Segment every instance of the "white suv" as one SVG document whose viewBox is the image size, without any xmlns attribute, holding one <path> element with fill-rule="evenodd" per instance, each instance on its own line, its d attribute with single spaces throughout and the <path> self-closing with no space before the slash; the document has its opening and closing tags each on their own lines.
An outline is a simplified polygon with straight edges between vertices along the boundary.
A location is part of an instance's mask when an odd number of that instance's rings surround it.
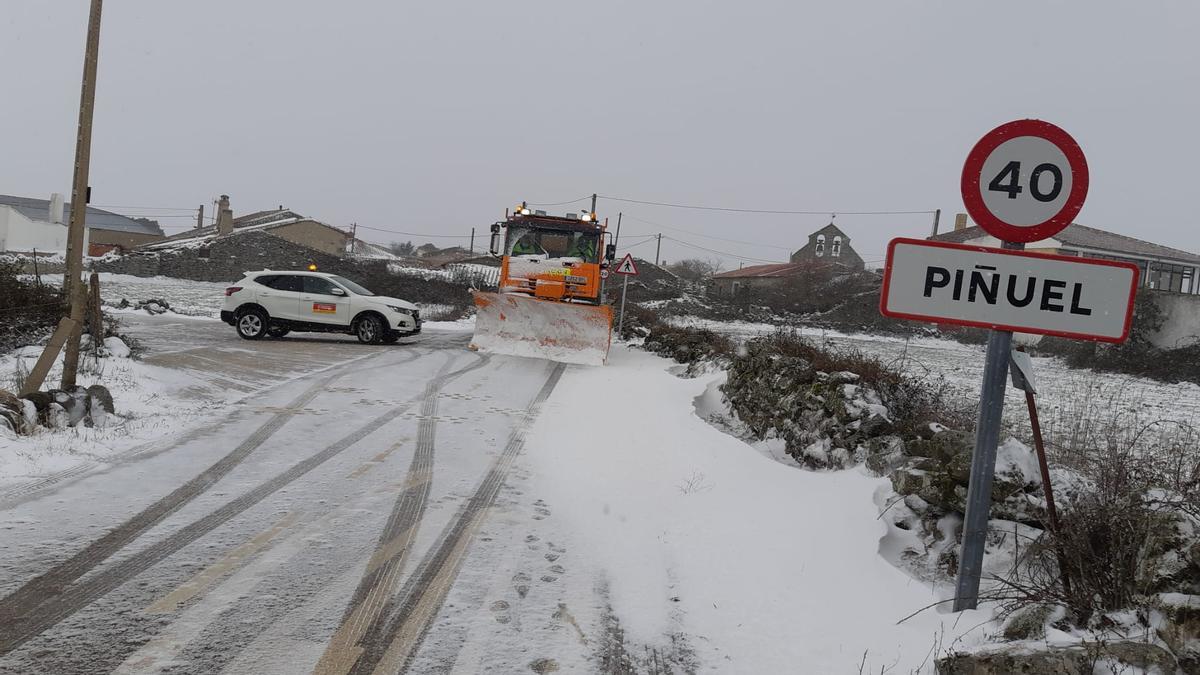
<svg viewBox="0 0 1200 675">
<path fill-rule="evenodd" d="M 234 327 L 243 339 L 260 339 L 267 336 L 280 338 L 292 331 L 346 333 L 355 335 L 364 344 L 395 343 L 399 338 L 417 334 L 422 329 L 418 307 L 408 301 L 379 296 L 351 281 L 336 275 L 317 272 L 285 272 L 264 270 L 259 272 L 250 272 L 234 285 L 226 289 L 221 319 Z"/>
</svg>

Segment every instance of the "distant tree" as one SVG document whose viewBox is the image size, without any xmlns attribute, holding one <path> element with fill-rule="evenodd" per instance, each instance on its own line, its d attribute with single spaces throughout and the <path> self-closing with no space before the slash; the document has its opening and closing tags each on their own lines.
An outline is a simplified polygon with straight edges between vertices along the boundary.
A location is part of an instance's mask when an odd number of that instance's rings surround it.
<svg viewBox="0 0 1200 675">
<path fill-rule="evenodd" d="M 684 280 L 697 282 L 706 280 L 721 270 L 721 265 L 719 261 L 714 259 L 709 260 L 699 259 L 685 259 L 666 266 L 668 270 Z"/>
<path fill-rule="evenodd" d="M 414 254 L 415 248 L 414 244 L 410 241 L 404 242 L 393 242 L 389 245 L 389 249 L 392 254 L 399 256 L 411 256 Z"/>
</svg>

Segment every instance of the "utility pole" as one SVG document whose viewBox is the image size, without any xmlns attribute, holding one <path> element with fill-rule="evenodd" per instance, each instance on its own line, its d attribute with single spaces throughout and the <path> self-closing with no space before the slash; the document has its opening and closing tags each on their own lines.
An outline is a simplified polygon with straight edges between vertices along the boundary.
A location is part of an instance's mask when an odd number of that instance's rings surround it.
<svg viewBox="0 0 1200 675">
<path fill-rule="evenodd" d="M 933 223 L 932 230 L 932 236 L 937 236 L 939 228 L 940 214 L 941 211 L 940 208 L 935 210 Z"/>
<path fill-rule="evenodd" d="M 357 230 L 357 223 L 353 221 L 351 234 L 350 251 L 352 255 L 356 252 Z"/>
<path fill-rule="evenodd" d="M 660 232 L 657 236 L 657 240 L 655 262 L 656 267 L 659 265 L 661 246 L 662 235 Z"/>
<path fill-rule="evenodd" d="M 472 255 L 474 252 L 475 234 L 476 230 L 474 226 L 471 230 L 469 251 Z"/>
<path fill-rule="evenodd" d="M 590 213 L 595 213 L 597 204 L 597 194 L 594 193 L 591 198 L 591 208 Z"/>
<path fill-rule="evenodd" d="M 619 212 L 618 216 L 618 220 L 614 242 L 614 246 L 619 246 L 619 239 L 621 224 L 623 213 Z"/>
<path fill-rule="evenodd" d="M 204 205 L 202 204 L 198 206 L 198 211 L 196 227 L 198 229 L 204 227 Z"/>
<path fill-rule="evenodd" d="M 64 286 L 70 305 L 70 318 L 74 325 L 67 339 L 61 386 L 63 390 L 75 386 L 81 334 L 86 304 L 86 287 L 81 278 L 87 204 L 89 200 L 88 190 L 93 119 L 102 7 L 103 0 L 92 0 L 86 45 L 72 194 L 72 205 Z"/>
</svg>

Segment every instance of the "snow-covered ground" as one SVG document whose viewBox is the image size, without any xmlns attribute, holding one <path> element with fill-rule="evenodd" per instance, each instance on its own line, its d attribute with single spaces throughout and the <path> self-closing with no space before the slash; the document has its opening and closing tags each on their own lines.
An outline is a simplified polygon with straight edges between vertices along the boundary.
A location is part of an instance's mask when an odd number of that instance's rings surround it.
<svg viewBox="0 0 1200 675">
<path fill-rule="evenodd" d="M 913 672 L 932 673 L 936 657 L 983 642 L 989 609 L 954 615 L 938 604 L 952 594 L 894 566 L 899 533 L 878 516 L 891 483 L 859 468 L 833 472 L 803 471 L 772 442 L 749 444 L 709 423 L 709 414 L 722 411 L 719 371 L 684 379 L 677 364 L 622 344 L 614 344 L 607 367 L 558 367 L 540 360 L 475 354 L 465 349 L 471 321 L 427 324 L 428 332 L 399 347 L 363 347 L 344 335 L 246 343 L 220 322 L 169 316 L 129 317 L 129 327 L 148 352 L 143 362 L 110 358 L 98 380 L 113 388 L 121 418 L 103 429 L 57 430 L 0 445 L 0 528 L 16 545 L 0 556 L 0 593 L 13 593 L 108 531 L 120 546 L 82 564 L 77 590 L 41 589 L 36 603 L 0 607 L 29 613 L 16 643 L 0 635 L 0 669 L 100 663 L 100 671 L 149 672 L 168 667 L 221 669 L 233 673 L 311 672 L 318 661 L 354 663 L 367 644 L 398 650 L 409 672 Z M 973 397 L 982 349 L 939 340 L 902 340 L 826 333 L 819 337 L 943 375 Z M 1048 403 L 1073 391 L 1058 380 L 1074 375 L 1054 360 L 1039 360 Z M 14 496 L 12 485 L 80 468 L 75 479 Z M 209 483 L 192 478 L 236 456 L 229 475 Z M 775 329 L 740 326 L 741 336 Z M 183 494 L 177 509 L 154 510 Z M 1173 394 L 1155 391 L 1165 408 Z M 1101 378 L 1105 393 L 1120 386 Z"/>
<path fill-rule="evenodd" d="M 713 377 L 682 379 L 672 375 L 672 363 L 617 345 L 606 368 L 572 369 L 563 379 L 528 441 L 529 491 L 553 506 L 554 541 L 567 548 L 576 564 L 585 564 L 606 581 L 612 608 L 632 648 L 663 646 L 682 639 L 706 672 L 783 673 L 847 673 L 862 672 L 931 670 L 934 657 L 987 617 L 981 611 L 960 616 L 929 610 L 899 625 L 900 619 L 950 595 L 953 589 L 934 589 L 909 577 L 879 555 L 880 540 L 886 532 L 874 500 L 875 492 L 891 485 L 860 470 L 818 474 L 785 466 L 771 456 L 715 429 L 700 418 L 696 406 Z M 601 422 L 609 433 L 580 435 L 580 414 L 594 400 L 606 401 Z"/>
</svg>

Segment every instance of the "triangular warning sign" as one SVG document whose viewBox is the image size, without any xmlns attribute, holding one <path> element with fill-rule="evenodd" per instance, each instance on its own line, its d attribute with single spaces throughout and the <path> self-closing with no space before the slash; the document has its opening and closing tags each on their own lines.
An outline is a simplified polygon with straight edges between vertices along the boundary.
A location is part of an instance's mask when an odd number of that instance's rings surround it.
<svg viewBox="0 0 1200 675">
<path fill-rule="evenodd" d="M 638 275 L 638 271 L 631 254 L 627 254 L 612 272 L 623 275 Z"/>
</svg>

